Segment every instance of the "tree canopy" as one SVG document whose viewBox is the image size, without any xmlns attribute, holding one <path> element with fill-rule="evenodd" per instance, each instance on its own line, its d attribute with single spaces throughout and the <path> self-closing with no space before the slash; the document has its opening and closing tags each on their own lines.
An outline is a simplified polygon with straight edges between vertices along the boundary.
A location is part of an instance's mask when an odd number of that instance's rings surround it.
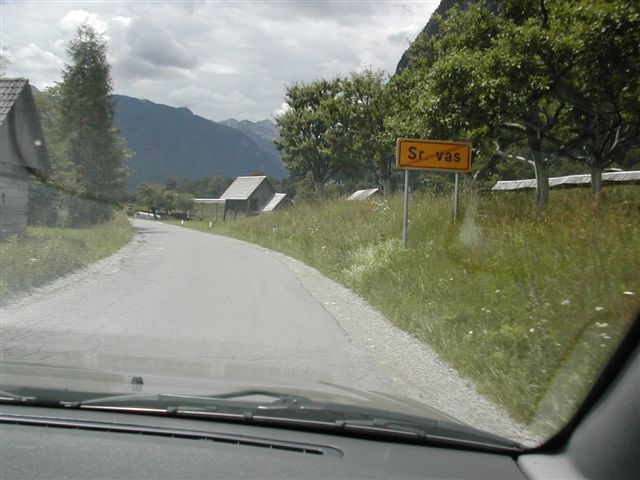
<svg viewBox="0 0 640 480">
<path fill-rule="evenodd" d="M 550 1 L 506 0 L 502 2 L 462 2 L 431 18 L 429 31 L 419 37 L 403 58 L 403 67 L 389 80 L 382 73 L 365 69 L 346 76 L 287 87 L 287 111 L 278 121 L 283 135 L 279 145 L 291 174 L 302 176 L 311 171 L 318 192 L 327 181 L 340 175 L 354 178 L 371 169 L 386 194 L 391 188 L 395 139 L 402 137 L 448 140 L 471 140 L 474 144 L 474 176 L 480 179 L 517 177 L 531 170 L 537 179 L 537 205 L 544 208 L 549 198 L 548 175 L 591 171 L 593 192 L 599 193 L 603 168 L 623 163 L 640 144 L 639 118 L 640 106 L 640 3 L 630 0 L 586 0 Z"/>
<path fill-rule="evenodd" d="M 77 223 L 94 223 L 107 220 L 113 207 L 123 200 L 126 174 L 125 163 L 128 154 L 123 140 L 119 135 L 114 125 L 114 103 L 111 96 L 112 88 L 110 69 L 106 56 L 106 42 L 90 25 L 83 25 L 78 28 L 75 38 L 71 41 L 67 50 L 72 62 L 64 67 L 62 74 L 62 81 L 58 86 L 60 115 L 62 129 L 67 145 L 67 154 L 77 173 L 78 194 L 91 200 L 82 206 L 78 203 L 75 215 Z"/>
</svg>

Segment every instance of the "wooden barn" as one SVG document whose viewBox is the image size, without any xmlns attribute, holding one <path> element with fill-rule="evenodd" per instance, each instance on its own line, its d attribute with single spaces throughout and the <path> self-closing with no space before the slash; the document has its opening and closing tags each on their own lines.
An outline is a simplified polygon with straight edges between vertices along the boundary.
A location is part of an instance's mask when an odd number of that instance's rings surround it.
<svg viewBox="0 0 640 480">
<path fill-rule="evenodd" d="M 45 178 L 51 174 L 51 167 L 36 105 L 27 79 L 0 79 L 0 225 L 0 238 L 22 233 L 26 230 L 29 183 L 34 176 Z"/>
<path fill-rule="evenodd" d="M 219 199 L 205 198 L 195 198 L 194 201 L 196 217 L 202 220 L 208 220 L 215 221 L 219 220 L 230 221 L 252 215 L 272 212 L 291 204 L 285 193 L 276 193 L 266 176 L 241 176 L 236 178 Z"/>
<path fill-rule="evenodd" d="M 236 178 L 232 184 L 225 191 L 220 198 L 225 201 L 224 221 L 228 221 L 258 213 L 274 198 L 275 191 L 266 176 L 241 176 Z"/>
</svg>

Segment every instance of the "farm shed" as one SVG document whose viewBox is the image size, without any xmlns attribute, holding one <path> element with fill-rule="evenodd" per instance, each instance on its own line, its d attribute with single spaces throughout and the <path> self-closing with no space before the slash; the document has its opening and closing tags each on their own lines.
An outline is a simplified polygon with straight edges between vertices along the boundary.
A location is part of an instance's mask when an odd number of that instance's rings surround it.
<svg viewBox="0 0 640 480">
<path fill-rule="evenodd" d="M 51 167 L 36 105 L 27 79 L 0 79 L 0 239 L 10 235 L 23 233 L 26 229 L 29 183 L 33 175 L 44 179 L 51 174 Z"/>
<path fill-rule="evenodd" d="M 289 203 L 285 193 L 276 193 L 266 176 L 241 176 L 236 178 L 219 199 L 198 198 L 194 199 L 197 215 L 202 220 L 217 220 L 221 215 L 224 222 L 260 213 L 267 213 L 283 207 Z"/>
<path fill-rule="evenodd" d="M 378 193 L 379 192 L 379 188 L 370 188 L 372 189 L 367 189 L 359 190 L 355 191 L 347 200 L 351 201 L 358 200 L 365 200 L 369 198 L 373 195 Z"/>
<path fill-rule="evenodd" d="M 225 200 L 225 208 L 224 221 L 232 220 L 261 212 L 266 205 L 272 200 L 275 195 L 275 191 L 266 176 L 241 176 L 236 178 L 232 184 L 225 191 L 220 198 Z"/>
<path fill-rule="evenodd" d="M 549 184 L 550 188 L 568 186 L 588 186 L 591 182 L 591 176 L 588 174 L 583 174 L 579 175 L 573 175 L 558 177 L 553 177 L 549 178 Z M 640 171 L 617 171 L 615 172 L 605 172 L 602 176 L 603 183 L 636 183 L 640 182 Z M 525 179 L 527 180 L 499 181 L 492 187 L 492 191 L 508 191 L 526 189 L 536 189 L 536 179 Z"/>
<path fill-rule="evenodd" d="M 272 212 L 276 210 L 280 209 L 288 205 L 289 201 L 285 193 L 275 193 L 273 197 L 261 211 L 261 213 L 265 213 Z"/>
<path fill-rule="evenodd" d="M 224 218 L 225 200 L 221 199 L 203 198 L 194 198 L 195 216 L 201 220 L 216 220 Z"/>
</svg>

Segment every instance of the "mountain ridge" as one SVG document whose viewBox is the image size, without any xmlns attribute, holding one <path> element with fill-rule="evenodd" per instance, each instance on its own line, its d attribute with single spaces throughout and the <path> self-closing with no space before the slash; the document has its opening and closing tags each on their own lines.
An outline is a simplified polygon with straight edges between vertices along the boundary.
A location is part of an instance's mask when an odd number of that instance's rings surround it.
<svg viewBox="0 0 640 480">
<path fill-rule="evenodd" d="M 209 176 L 225 176 L 232 177 L 251 174 L 257 171 L 280 178 L 286 177 L 287 173 L 281 158 L 272 141 L 250 133 L 247 129 L 233 128 L 197 115 L 186 107 L 173 107 L 129 96 L 114 94 L 116 126 L 134 154 L 129 163 L 129 175 L 127 186 L 129 191 L 135 190 L 140 183 L 162 183 L 169 178 L 197 180 Z"/>
</svg>

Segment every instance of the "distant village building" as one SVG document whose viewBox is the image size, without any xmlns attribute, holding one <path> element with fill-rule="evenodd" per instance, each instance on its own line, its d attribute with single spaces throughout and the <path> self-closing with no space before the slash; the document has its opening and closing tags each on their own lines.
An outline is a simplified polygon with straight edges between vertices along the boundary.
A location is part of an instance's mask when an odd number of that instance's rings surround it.
<svg viewBox="0 0 640 480">
<path fill-rule="evenodd" d="M 591 182 L 591 177 L 588 173 L 587 174 L 573 175 L 549 178 L 549 187 L 589 186 Z M 640 183 L 640 171 L 618 171 L 614 172 L 606 172 L 602 174 L 603 183 Z M 524 179 L 526 180 L 499 181 L 492 187 L 492 191 L 509 191 L 527 189 L 536 189 L 536 179 Z"/>
<path fill-rule="evenodd" d="M 275 193 L 271 200 L 265 206 L 260 213 L 265 213 L 272 212 L 283 207 L 287 206 L 290 202 L 286 194 L 284 193 Z"/>
<path fill-rule="evenodd" d="M 197 214 L 202 219 L 216 219 L 221 218 L 225 221 L 229 221 L 260 213 L 272 212 L 286 205 L 288 201 L 285 193 L 276 193 L 266 176 L 239 176 L 218 199 L 195 198 L 194 202 Z"/>
<path fill-rule="evenodd" d="M 26 229 L 29 188 L 29 181 L 35 176 L 46 179 L 51 173 L 51 167 L 36 105 L 27 79 L 0 79 L 0 239 L 10 235 L 23 233 Z"/>
<path fill-rule="evenodd" d="M 360 200 L 365 200 L 378 193 L 379 193 L 379 188 L 372 188 L 370 189 L 358 190 L 351 195 L 347 200 L 351 201 Z"/>
</svg>

